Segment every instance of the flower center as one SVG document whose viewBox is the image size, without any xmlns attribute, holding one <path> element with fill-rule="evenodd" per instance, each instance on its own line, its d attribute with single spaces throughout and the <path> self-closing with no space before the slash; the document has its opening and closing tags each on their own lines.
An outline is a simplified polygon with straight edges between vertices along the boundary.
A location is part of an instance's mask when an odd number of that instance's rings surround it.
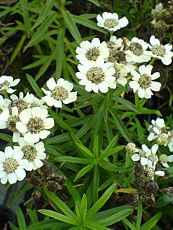
<svg viewBox="0 0 173 230">
<path fill-rule="evenodd" d="M 20 112 L 27 108 L 28 107 L 28 103 L 25 101 L 21 99 L 17 100 L 14 100 L 11 105 L 12 107 L 16 107 L 19 109 L 19 113 Z"/>
<path fill-rule="evenodd" d="M 24 158 L 25 158 L 30 162 L 32 162 L 36 159 L 37 155 L 37 151 L 35 147 L 31 145 L 26 145 L 21 149 L 24 154 Z"/>
<path fill-rule="evenodd" d="M 19 116 L 13 115 L 15 116 L 12 116 L 8 119 L 7 124 L 7 129 L 13 132 L 17 132 L 18 130 L 16 128 L 16 124 L 19 120 L 20 122 Z"/>
<path fill-rule="evenodd" d="M 105 27 L 112 28 L 118 25 L 118 20 L 114 19 L 106 19 L 104 23 L 104 25 Z"/>
<path fill-rule="evenodd" d="M 85 55 L 88 60 L 92 61 L 96 61 L 100 54 L 100 50 L 98 48 L 94 47 L 94 48 L 89 49 L 86 53 Z"/>
<path fill-rule="evenodd" d="M 54 98 L 54 99 L 58 101 L 59 100 L 65 100 L 68 96 L 68 92 L 65 88 L 60 86 L 56 86 L 52 91 L 52 95 Z"/>
<path fill-rule="evenodd" d="M 168 161 L 168 156 L 165 154 L 161 154 L 159 158 L 160 161 L 164 163 L 167 163 Z"/>
<path fill-rule="evenodd" d="M 143 50 L 142 46 L 138 43 L 131 43 L 129 47 L 127 48 L 130 50 L 136 55 L 139 56 L 143 54 Z"/>
<path fill-rule="evenodd" d="M 149 155 L 148 157 L 151 161 L 156 162 L 158 161 L 158 157 L 154 154 Z"/>
<path fill-rule="evenodd" d="M 146 152 L 142 150 L 139 150 L 139 153 L 140 157 L 146 157 Z"/>
<path fill-rule="evenodd" d="M 151 49 L 152 53 L 155 55 L 163 57 L 165 54 L 165 47 L 164 49 L 163 45 L 154 45 Z"/>
<path fill-rule="evenodd" d="M 126 59 L 125 57 L 125 53 L 122 51 L 118 51 L 115 49 L 114 49 L 110 51 L 109 61 L 111 62 L 124 63 L 125 63 Z"/>
<path fill-rule="evenodd" d="M 163 133 L 159 134 L 159 135 L 157 139 L 156 138 L 157 144 L 162 145 L 166 144 L 168 142 L 168 138 L 169 138 L 168 134 L 164 133 Z"/>
<path fill-rule="evenodd" d="M 151 86 L 152 81 L 151 80 L 150 76 L 146 75 L 148 74 L 142 74 L 144 75 L 140 75 L 142 76 L 140 77 L 138 82 L 141 88 L 146 89 Z"/>
<path fill-rule="evenodd" d="M 0 91 L 7 91 L 8 87 L 9 89 L 10 83 L 10 81 L 9 83 L 6 79 L 1 85 L 0 83 Z"/>
<path fill-rule="evenodd" d="M 6 158 L 4 162 L 3 161 L 4 172 L 5 170 L 8 174 L 11 173 L 15 172 L 15 171 L 18 167 L 19 165 L 16 159 L 10 158 Z"/>
<path fill-rule="evenodd" d="M 149 177 L 153 178 L 154 176 L 154 169 L 152 168 L 146 168 L 145 171 L 148 177 Z"/>
<path fill-rule="evenodd" d="M 96 84 L 96 85 L 102 82 L 103 82 L 104 78 L 105 80 L 105 75 L 102 69 L 98 67 L 94 67 L 88 70 L 86 75 L 88 80 L 91 81 L 91 82 Z"/>
<path fill-rule="evenodd" d="M 28 130 L 32 133 L 38 133 L 44 130 L 44 123 L 42 119 L 38 117 L 33 117 L 35 118 L 31 118 L 28 122 L 27 126 Z"/>
</svg>

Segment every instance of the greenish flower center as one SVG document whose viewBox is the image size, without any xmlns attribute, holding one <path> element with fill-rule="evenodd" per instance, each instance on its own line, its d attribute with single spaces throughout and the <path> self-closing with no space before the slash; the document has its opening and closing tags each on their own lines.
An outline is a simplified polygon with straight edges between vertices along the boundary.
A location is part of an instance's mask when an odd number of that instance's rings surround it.
<svg viewBox="0 0 173 230">
<path fill-rule="evenodd" d="M 92 61 L 96 61 L 100 54 L 100 50 L 98 48 L 94 47 L 94 48 L 89 49 L 86 53 L 85 55 L 88 60 Z"/>
<path fill-rule="evenodd" d="M 160 161 L 164 163 L 167 163 L 168 161 L 168 156 L 165 154 L 161 154 L 159 158 Z"/>
<path fill-rule="evenodd" d="M 11 107 L 17 107 L 19 111 L 20 112 L 27 108 L 28 108 L 28 103 L 25 101 L 21 99 L 17 99 L 19 100 L 14 100 L 11 105 Z"/>
<path fill-rule="evenodd" d="M 51 94 L 54 98 L 54 99 L 58 101 L 61 100 L 65 100 L 68 96 L 68 92 L 65 88 L 60 86 L 56 86 L 52 91 L 52 94 Z"/>
<path fill-rule="evenodd" d="M 30 162 L 32 162 L 36 159 L 37 155 L 37 151 L 35 147 L 31 145 L 26 145 L 21 149 L 24 154 L 24 158 L 25 158 Z"/>
<path fill-rule="evenodd" d="M 141 75 L 138 82 L 141 88 L 146 89 L 151 86 L 152 80 L 151 82 L 151 77 L 146 74 L 142 74 L 144 75 Z"/>
<path fill-rule="evenodd" d="M 96 84 L 96 85 L 104 81 L 105 77 L 105 75 L 102 69 L 98 67 L 94 67 L 88 70 L 86 75 L 88 80 L 91 81 L 91 82 Z"/>
<path fill-rule="evenodd" d="M 10 85 L 10 81 L 9 83 L 7 80 L 5 81 L 1 84 L 0 85 L 0 90 L 2 93 L 7 91 Z"/>
<path fill-rule="evenodd" d="M 34 133 L 35 133 L 35 134 L 40 132 L 44 130 L 44 123 L 42 119 L 38 117 L 33 117 L 35 118 L 32 118 L 28 121 L 27 126 L 27 127 L 29 131 L 29 132 Z"/>
<path fill-rule="evenodd" d="M 139 56 L 143 54 L 143 50 L 142 46 L 138 43 L 131 43 L 129 47 L 127 48 L 130 50 L 136 55 Z"/>
<path fill-rule="evenodd" d="M 16 159 L 10 158 L 6 158 L 4 162 L 3 163 L 4 171 L 8 173 L 8 174 L 11 173 L 15 172 L 15 171 L 19 166 L 19 165 Z"/>
<path fill-rule="evenodd" d="M 122 64 L 126 62 L 125 53 L 122 51 L 117 51 L 117 49 L 112 49 L 114 50 L 110 50 L 109 61 L 112 62 L 122 63 Z"/>
<path fill-rule="evenodd" d="M 168 141 L 169 136 L 165 133 L 161 133 L 161 135 L 160 133 L 156 140 L 157 144 L 162 145 L 166 144 Z"/>
<path fill-rule="evenodd" d="M 18 130 L 16 128 L 16 124 L 19 120 L 20 122 L 19 116 L 15 115 L 10 117 L 9 118 L 7 122 L 7 129 L 13 132 L 17 132 Z"/>
<path fill-rule="evenodd" d="M 151 49 L 151 50 L 154 55 L 164 57 L 165 53 L 165 47 L 164 49 L 163 45 L 154 45 Z"/>
<path fill-rule="evenodd" d="M 113 28 L 118 25 L 118 20 L 114 19 L 106 19 L 104 23 L 104 26 L 111 29 L 112 28 Z"/>
</svg>

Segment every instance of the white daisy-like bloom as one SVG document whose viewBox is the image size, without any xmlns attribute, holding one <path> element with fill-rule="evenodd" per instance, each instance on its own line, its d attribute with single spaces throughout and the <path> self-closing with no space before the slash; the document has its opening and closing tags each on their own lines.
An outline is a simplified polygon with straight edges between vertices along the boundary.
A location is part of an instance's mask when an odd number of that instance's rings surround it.
<svg viewBox="0 0 173 230">
<path fill-rule="evenodd" d="M 102 60 L 100 60 L 94 63 L 87 63 L 82 65 L 78 65 L 78 70 L 81 72 L 77 72 L 76 75 L 80 81 L 78 83 L 85 86 L 85 90 L 89 92 L 93 91 L 96 93 L 100 92 L 104 93 L 108 92 L 108 89 L 111 88 L 115 89 L 116 87 L 116 80 L 114 76 L 113 75 L 115 74 L 115 70 L 112 63 L 108 62 L 104 63 L 104 61 Z"/>
<path fill-rule="evenodd" d="M 11 107 L 17 107 L 19 111 L 20 112 L 27 108 L 40 107 L 45 107 L 46 109 L 46 105 L 44 105 L 45 102 L 43 100 L 36 97 L 31 93 L 28 92 L 24 97 L 24 92 L 20 92 L 18 96 L 14 94 L 11 95 L 10 98 L 12 101 L 11 103 Z"/>
<path fill-rule="evenodd" d="M 109 54 L 109 50 L 105 41 L 101 42 L 100 42 L 99 38 L 93 38 L 91 42 L 87 41 L 83 41 L 81 42 L 79 47 L 77 47 L 76 52 L 77 53 L 76 57 L 80 62 L 81 63 L 86 63 L 88 61 L 94 62 L 100 59 L 104 59 L 108 58 Z"/>
<path fill-rule="evenodd" d="M 68 104 L 73 102 L 76 101 L 77 97 L 77 92 L 71 92 L 73 88 L 73 84 L 61 78 L 60 77 L 57 81 L 57 83 L 54 78 L 50 78 L 46 83 L 49 90 L 46 90 L 42 88 L 43 92 L 47 95 L 41 98 L 46 102 L 46 104 L 49 106 L 53 106 L 57 108 L 61 108 L 62 106 L 62 104 Z"/>
<path fill-rule="evenodd" d="M 140 164 L 143 166 L 151 167 L 155 167 L 155 165 L 156 165 L 158 161 L 158 157 L 157 157 L 156 153 L 158 149 L 158 145 L 157 144 L 153 145 L 151 149 L 149 149 L 144 143 L 142 146 L 142 149 L 135 153 L 131 156 L 131 159 L 134 161 L 140 161 Z"/>
<path fill-rule="evenodd" d="M 13 184 L 17 182 L 17 181 L 21 181 L 25 178 L 26 174 L 24 167 L 23 152 L 19 150 L 11 148 L 12 147 L 6 147 L 5 150 L 5 152 L 1 152 L 0 150 L 0 180 L 2 184 L 6 184 L 8 182 L 11 184 Z"/>
<path fill-rule="evenodd" d="M 132 88 L 134 93 L 137 92 L 138 92 L 138 96 L 141 98 L 151 98 L 152 94 L 153 95 L 152 91 L 156 91 L 157 92 L 159 91 L 161 87 L 161 83 L 159 82 L 153 81 L 160 77 L 160 73 L 159 72 L 151 73 L 153 68 L 153 66 L 151 65 L 143 65 L 139 67 L 139 72 L 138 72 L 134 70 L 131 71 L 132 79 L 129 84 L 130 88 Z"/>
<path fill-rule="evenodd" d="M 136 144 L 134 143 L 128 143 L 125 147 L 126 151 L 130 154 L 131 154 L 135 153 L 139 151 L 136 147 Z"/>
<path fill-rule="evenodd" d="M 12 107 L 11 110 L 9 118 L 8 116 L 7 125 L 7 129 L 11 131 L 12 133 L 13 131 L 13 142 L 18 142 L 18 141 L 20 137 L 20 133 L 19 133 L 17 128 L 16 125 L 19 120 L 20 120 L 19 115 L 19 111 L 17 107 Z"/>
<path fill-rule="evenodd" d="M 49 118 L 48 110 L 45 108 L 37 107 L 33 107 L 35 108 L 28 108 L 22 111 L 19 115 L 19 120 L 16 124 L 16 127 L 19 132 L 24 136 L 25 141 L 29 140 L 34 143 L 38 142 L 41 139 L 45 139 L 50 133 L 49 129 L 51 129 L 54 125 L 54 120 L 53 118 Z"/>
<path fill-rule="evenodd" d="M 117 38 L 116 36 L 112 35 L 110 38 L 109 42 L 107 42 L 107 44 L 108 48 L 112 49 L 123 50 L 124 46 L 123 39 L 121 38 Z"/>
<path fill-rule="evenodd" d="M 7 121 L 10 115 L 9 110 L 9 106 L 11 102 L 9 99 L 3 98 L 0 94 L 0 129 L 5 129 L 7 126 Z"/>
<path fill-rule="evenodd" d="M 169 156 L 165 154 L 161 154 L 159 157 L 159 160 L 164 167 L 169 168 L 169 164 L 167 163 L 172 162 L 173 162 L 173 155 L 169 155 Z"/>
<path fill-rule="evenodd" d="M 127 26 L 129 22 L 127 18 L 125 17 L 124 17 L 120 19 L 119 18 L 118 14 L 114 13 L 105 12 L 101 15 L 98 15 L 97 18 L 97 25 L 100 27 L 102 27 L 112 32 L 114 32 L 118 30 Z"/>
<path fill-rule="evenodd" d="M 4 75 L 0 77 L 0 93 L 5 93 L 3 92 L 11 94 L 17 90 L 15 90 L 10 87 L 13 87 L 17 85 L 20 81 L 20 79 L 16 79 L 14 80 L 12 76 L 8 76 Z"/>
<path fill-rule="evenodd" d="M 164 125 L 166 124 L 165 123 L 163 119 L 162 118 L 158 118 L 156 120 L 152 120 L 151 123 L 151 124 L 148 129 L 150 133 L 149 134 L 147 140 L 149 141 L 156 140 L 156 142 L 157 144 L 166 146 L 168 144 L 170 133 L 170 129 Z"/>
<path fill-rule="evenodd" d="M 127 62 L 137 63 L 141 63 L 150 61 L 151 57 L 151 55 L 149 51 L 147 51 L 147 50 L 150 45 L 143 40 L 136 37 L 133 37 L 131 41 L 127 41 L 128 45 L 126 52 L 125 50 L 126 58 Z"/>
<path fill-rule="evenodd" d="M 153 58 L 154 57 L 160 59 L 164 65 L 170 65 L 172 62 L 173 53 L 172 50 L 172 45 L 170 44 L 162 45 L 159 40 L 160 39 L 155 38 L 155 37 L 153 34 L 150 38 L 150 43 L 149 47 L 151 52 L 150 52 Z"/>
<path fill-rule="evenodd" d="M 43 166 L 43 164 L 42 159 L 43 161 L 46 157 L 45 149 L 44 144 L 43 142 L 34 143 L 29 140 L 25 141 L 24 138 L 20 138 L 18 144 L 19 142 L 19 146 L 15 147 L 15 148 L 19 149 L 18 148 L 23 152 L 23 159 L 25 159 L 25 163 L 24 168 L 28 171 L 36 170 L 37 169 Z"/>
</svg>

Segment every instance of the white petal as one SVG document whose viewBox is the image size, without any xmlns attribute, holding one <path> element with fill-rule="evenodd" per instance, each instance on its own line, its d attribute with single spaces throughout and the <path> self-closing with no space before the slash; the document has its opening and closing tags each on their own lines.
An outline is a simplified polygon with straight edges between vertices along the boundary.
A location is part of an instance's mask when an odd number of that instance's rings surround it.
<svg viewBox="0 0 173 230">
<path fill-rule="evenodd" d="M 27 128 L 26 124 L 25 124 L 21 122 L 17 122 L 16 125 L 17 130 L 21 133 L 23 134 L 27 132 Z"/>
<path fill-rule="evenodd" d="M 46 118 L 44 121 L 44 125 L 45 129 L 51 129 L 54 125 L 54 119 L 52 118 Z"/>
<path fill-rule="evenodd" d="M 47 82 L 47 87 L 51 90 L 52 90 L 56 87 L 56 83 L 54 78 L 50 78 Z"/>
<path fill-rule="evenodd" d="M 13 184 L 17 182 L 17 177 L 15 173 L 12 173 L 8 174 L 8 180 L 10 184 Z"/>
<path fill-rule="evenodd" d="M 156 154 L 154 153 L 156 153 L 158 149 L 158 145 L 156 144 L 154 145 L 153 145 L 151 149 L 152 153 Z"/>
<path fill-rule="evenodd" d="M 168 162 L 173 162 L 173 155 L 169 155 L 168 158 Z"/>
<path fill-rule="evenodd" d="M 155 175 L 160 176 L 164 176 L 165 174 L 165 172 L 163 171 L 155 171 Z"/>
<path fill-rule="evenodd" d="M 148 159 L 144 157 L 143 158 L 142 156 L 140 161 L 142 166 L 144 166 L 148 164 Z"/>
<path fill-rule="evenodd" d="M 140 159 L 140 158 L 139 154 L 133 154 L 131 157 L 132 160 L 135 161 L 139 161 Z"/>
<path fill-rule="evenodd" d="M 41 132 L 40 133 L 39 135 L 41 139 L 45 139 L 50 133 L 50 131 L 46 130 L 45 130 Z"/>
</svg>

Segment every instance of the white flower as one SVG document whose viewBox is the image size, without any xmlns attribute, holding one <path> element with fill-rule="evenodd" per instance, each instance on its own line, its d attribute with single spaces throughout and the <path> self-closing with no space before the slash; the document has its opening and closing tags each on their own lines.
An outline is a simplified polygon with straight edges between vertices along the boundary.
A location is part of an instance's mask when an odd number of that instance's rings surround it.
<svg viewBox="0 0 173 230">
<path fill-rule="evenodd" d="M 126 151 L 130 154 L 132 154 L 139 151 L 138 150 L 136 147 L 136 144 L 132 143 L 128 143 L 125 147 Z"/>
<path fill-rule="evenodd" d="M 80 47 L 77 47 L 76 52 L 77 53 L 76 58 L 81 62 L 79 63 L 84 63 L 88 61 L 90 61 L 94 62 L 100 59 L 104 59 L 108 58 L 109 54 L 109 50 L 105 41 L 101 43 L 99 39 L 97 38 L 93 38 L 91 42 L 87 41 L 83 41 L 80 43 Z"/>
<path fill-rule="evenodd" d="M 144 41 L 143 40 L 136 37 L 133 37 L 131 41 L 128 41 L 128 46 L 126 52 L 125 50 L 126 58 L 127 62 L 137 63 L 141 63 L 150 61 L 151 57 L 150 53 L 151 52 L 147 51 L 149 44 Z"/>
<path fill-rule="evenodd" d="M 156 175 L 157 176 L 165 176 L 165 172 L 160 170 L 155 170 L 155 167 L 146 167 L 145 170 L 146 175 L 151 179 L 149 180 L 154 180 L 154 176 Z"/>
<path fill-rule="evenodd" d="M 25 100 L 28 104 L 29 109 L 30 108 L 37 107 L 42 107 L 47 108 L 47 106 L 43 104 L 45 103 L 43 99 L 38 98 L 33 94 L 28 92 L 25 96 L 24 98 L 24 102 Z"/>
<path fill-rule="evenodd" d="M 114 32 L 128 25 L 128 23 L 129 23 L 127 18 L 125 17 L 124 17 L 120 19 L 118 19 L 118 14 L 114 13 L 111 13 L 105 12 L 101 15 L 103 16 L 99 15 L 97 17 L 97 25 L 106 29 L 112 32 Z"/>
<path fill-rule="evenodd" d="M 170 44 L 162 45 L 158 39 L 153 35 L 150 38 L 150 43 L 151 45 L 149 46 L 151 51 L 151 55 L 156 58 L 160 59 L 164 65 L 170 65 L 172 62 L 173 52 L 171 51 L 172 49 L 172 45 Z"/>
<path fill-rule="evenodd" d="M 119 63 L 114 63 L 115 72 L 114 77 L 116 78 L 116 82 L 121 85 L 124 86 L 127 84 L 127 77 L 126 79 L 128 72 L 127 68 L 125 68 L 125 65 L 117 64 Z"/>
<path fill-rule="evenodd" d="M 25 178 L 26 174 L 25 170 L 24 169 L 24 164 L 23 155 L 22 151 L 15 149 L 10 148 L 12 147 L 6 147 L 5 149 L 5 153 L 0 151 L 0 179 L 2 184 L 6 184 L 9 181 L 10 184 L 13 184 L 17 182 L 17 181 L 21 181 Z"/>
<path fill-rule="evenodd" d="M 132 160 L 135 161 L 140 161 L 140 163 L 142 166 L 155 167 L 155 166 L 158 161 L 158 156 L 157 158 L 156 153 L 158 149 L 158 145 L 154 144 L 150 150 L 144 143 L 142 146 L 142 150 L 138 150 L 138 153 L 134 153 L 131 157 Z"/>
<path fill-rule="evenodd" d="M 111 88 L 116 88 L 116 80 L 114 76 L 113 75 L 115 74 L 115 70 L 111 62 L 104 63 L 103 60 L 101 60 L 94 63 L 87 63 L 83 65 L 78 65 L 78 68 L 80 72 L 77 72 L 76 75 L 79 79 L 80 80 L 79 83 L 80 84 L 85 86 L 85 90 L 89 92 L 93 91 L 97 94 L 100 90 L 103 94 L 104 93 L 108 92 L 108 89 Z"/>
<path fill-rule="evenodd" d="M 129 84 L 130 88 L 132 88 L 134 92 L 134 93 L 138 91 L 138 96 L 141 98 L 151 98 L 152 94 L 153 95 L 152 91 L 156 91 L 157 92 L 159 91 L 161 87 L 161 83 L 160 82 L 152 81 L 160 77 L 160 73 L 158 72 L 156 72 L 152 74 L 151 73 L 153 66 L 151 65 L 143 65 L 139 67 L 139 72 L 138 72 L 134 70 L 131 71 L 132 79 Z"/>
<path fill-rule="evenodd" d="M 20 81 L 20 79 L 15 79 L 14 81 L 12 76 L 8 76 L 4 75 L 5 76 L 1 76 L 0 79 L 0 93 L 2 93 L 6 92 L 10 94 L 12 94 L 15 90 L 10 87 L 12 87 L 16 86 Z"/>
<path fill-rule="evenodd" d="M 117 37 L 112 35 L 110 38 L 109 42 L 107 42 L 107 44 L 108 48 L 113 49 L 119 50 L 123 50 L 124 47 L 123 40 L 122 38 L 117 38 Z"/>
<path fill-rule="evenodd" d="M 19 120 L 16 124 L 17 131 L 18 130 L 24 137 L 25 141 L 29 141 L 28 140 L 34 143 L 35 143 L 39 141 L 39 139 L 45 139 L 50 133 L 51 132 L 47 130 L 50 129 L 54 126 L 54 119 L 52 118 L 48 118 L 48 110 L 45 108 L 37 107 L 33 107 L 35 108 L 29 108 L 22 111 L 19 115 L 20 122 Z"/>
<path fill-rule="evenodd" d="M 161 3 L 156 4 L 154 9 L 152 9 L 151 13 L 152 13 L 154 17 L 158 17 L 161 16 L 164 11 L 164 7 L 163 3 L 159 2 Z"/>
<path fill-rule="evenodd" d="M 12 106 L 10 115 L 7 121 L 7 129 L 11 131 L 12 133 L 13 131 L 13 142 L 18 142 L 19 136 L 20 138 L 20 133 L 19 133 L 17 128 L 16 127 L 16 123 L 20 120 L 19 117 L 19 111 L 17 107 L 13 107 Z"/>
<path fill-rule="evenodd" d="M 159 156 L 159 160 L 164 167 L 169 168 L 168 162 L 173 162 L 173 155 L 171 155 L 167 156 L 166 154 L 162 154 Z"/>
<path fill-rule="evenodd" d="M 9 115 L 9 110 L 10 100 L 6 99 L 4 99 L 0 94 L 0 129 L 5 129 L 7 126 L 7 121 L 9 117 L 10 113 Z"/>
<path fill-rule="evenodd" d="M 77 92 L 71 92 L 73 88 L 73 84 L 61 78 L 60 77 L 57 81 L 57 83 L 54 78 L 52 78 L 47 81 L 47 86 L 49 90 L 42 89 L 43 91 L 43 92 L 47 95 L 42 98 L 46 103 L 47 105 L 56 107 L 57 108 L 61 108 L 62 106 L 62 104 L 68 104 L 72 102 L 76 101 L 77 97 Z"/>
<path fill-rule="evenodd" d="M 24 138 L 20 138 L 19 141 L 19 145 L 20 147 L 17 146 L 16 148 L 19 148 L 23 153 L 23 159 L 25 159 L 25 164 L 24 166 L 27 171 L 30 171 L 35 170 L 41 167 L 42 167 L 43 164 L 42 159 L 43 161 L 46 157 L 45 149 L 44 144 L 43 142 L 39 142 L 35 144 L 31 141 L 29 140 L 25 141 Z"/>
<path fill-rule="evenodd" d="M 165 126 L 165 123 L 163 119 L 159 118 L 155 119 L 157 120 L 153 120 L 151 121 L 152 125 L 150 125 L 148 130 L 150 131 L 149 135 L 147 139 L 149 141 L 156 140 L 157 144 L 166 146 L 168 143 L 170 133 L 169 128 Z"/>
</svg>

